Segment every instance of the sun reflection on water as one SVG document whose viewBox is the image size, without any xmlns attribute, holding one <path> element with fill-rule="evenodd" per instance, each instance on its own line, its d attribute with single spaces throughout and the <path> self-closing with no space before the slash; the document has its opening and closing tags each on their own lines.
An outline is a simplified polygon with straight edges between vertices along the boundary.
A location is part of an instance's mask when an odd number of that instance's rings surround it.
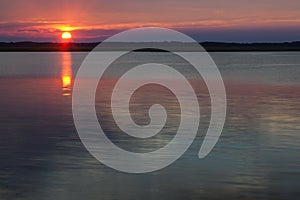
<svg viewBox="0 0 300 200">
<path fill-rule="evenodd" d="M 72 67 L 71 69 L 72 64 L 71 53 L 69 52 L 63 52 L 62 55 L 62 71 L 61 75 L 62 85 L 62 95 L 65 96 L 70 96 L 71 94 L 72 75 Z"/>
</svg>

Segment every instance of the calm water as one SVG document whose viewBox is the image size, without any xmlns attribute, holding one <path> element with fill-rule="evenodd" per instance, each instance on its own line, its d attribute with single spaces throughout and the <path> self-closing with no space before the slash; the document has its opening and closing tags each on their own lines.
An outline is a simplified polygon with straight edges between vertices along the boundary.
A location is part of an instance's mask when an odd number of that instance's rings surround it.
<svg viewBox="0 0 300 200">
<path fill-rule="evenodd" d="M 300 52 L 283 52 L 211 53 L 224 79 L 228 101 L 227 117 L 222 136 L 213 150 L 205 159 L 198 159 L 197 154 L 207 127 L 210 114 L 209 98 L 204 86 L 196 86 L 201 107 L 201 125 L 196 139 L 187 152 L 178 160 L 167 168 L 149 174 L 127 174 L 110 169 L 93 158 L 81 143 L 74 126 L 71 107 L 72 84 L 77 70 L 87 53 L 74 53 L 66 52 L 62 53 L 0 53 L 0 106 L 1 110 L 0 121 L 0 199 L 201 199 L 217 199 L 221 198 L 242 199 L 299 199 L 300 193 Z M 114 128 L 106 110 L 107 102 L 100 101 L 99 96 L 107 93 L 97 90 L 96 109 L 106 120 L 103 124 L 111 139 L 125 149 L 140 151 L 153 150 L 166 144 L 174 132 L 173 125 L 177 122 L 175 116 L 165 134 L 150 141 L 132 141 L 126 137 L 119 135 L 119 130 Z M 172 112 L 173 101 L 158 88 L 151 88 L 160 94 L 145 97 L 146 93 L 136 97 L 136 104 L 139 105 L 159 96 L 164 103 L 171 102 L 171 114 L 178 115 L 177 111 Z M 143 124 L 143 115 L 137 114 L 137 118 Z M 192 78 L 193 72 L 187 70 L 186 74 Z M 169 59 L 170 65 L 179 64 Z M 152 56 L 154 53 L 138 52 Z"/>
</svg>

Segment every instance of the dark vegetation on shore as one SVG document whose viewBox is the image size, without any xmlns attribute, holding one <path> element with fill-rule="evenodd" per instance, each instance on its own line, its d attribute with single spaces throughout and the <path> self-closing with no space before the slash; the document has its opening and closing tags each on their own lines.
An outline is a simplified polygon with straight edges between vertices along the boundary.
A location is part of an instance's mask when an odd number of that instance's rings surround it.
<svg viewBox="0 0 300 200">
<path fill-rule="evenodd" d="M 63 51 L 90 51 L 100 43 L 61 43 L 39 42 L 0 42 L 0 52 L 40 52 Z M 219 51 L 300 51 L 300 41 L 295 42 L 275 43 L 234 43 L 212 42 L 206 42 L 200 43 L 206 50 L 210 52 Z M 122 45 L 118 44 L 114 44 L 112 50 L 118 50 L 118 47 Z M 160 50 L 154 49 L 147 49 L 144 51 L 158 51 Z"/>
</svg>

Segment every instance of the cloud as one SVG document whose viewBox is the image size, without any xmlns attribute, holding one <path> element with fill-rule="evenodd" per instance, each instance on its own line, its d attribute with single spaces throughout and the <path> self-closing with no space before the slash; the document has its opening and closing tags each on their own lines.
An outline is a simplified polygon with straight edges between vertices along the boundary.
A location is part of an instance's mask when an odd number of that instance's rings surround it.
<svg viewBox="0 0 300 200">
<path fill-rule="evenodd" d="M 187 0 L 183 1 L 175 0 L 154 0 L 150 1 L 132 0 L 112 0 L 108 1 L 88 0 L 54 0 L 50 1 L 42 0 L 31 0 L 23 1 L 1 0 L 0 5 L 0 41 L 20 39 L 38 41 L 46 40 L 49 41 L 56 41 L 60 36 L 62 30 L 68 28 L 73 32 L 74 38 L 79 41 L 84 41 L 101 40 L 108 37 L 113 34 L 123 30 L 138 27 L 157 26 L 175 29 L 190 33 L 195 37 L 197 33 L 200 34 L 207 33 L 207 39 L 218 40 L 221 38 L 232 38 L 228 35 L 236 35 L 242 33 L 252 39 L 252 35 L 247 33 L 263 33 L 259 30 L 268 30 L 270 35 L 274 35 L 278 38 L 276 30 L 282 33 L 281 39 L 289 40 L 295 36 L 288 31 L 296 29 L 294 27 L 300 26 L 300 4 L 299 0 L 291 0 L 287 1 L 275 0 L 254 0 L 250 2 L 243 0 L 230 0 L 226 1 L 220 0 L 203 1 Z M 208 37 L 209 33 L 215 37 Z M 287 31 L 280 31 L 283 29 Z"/>
</svg>

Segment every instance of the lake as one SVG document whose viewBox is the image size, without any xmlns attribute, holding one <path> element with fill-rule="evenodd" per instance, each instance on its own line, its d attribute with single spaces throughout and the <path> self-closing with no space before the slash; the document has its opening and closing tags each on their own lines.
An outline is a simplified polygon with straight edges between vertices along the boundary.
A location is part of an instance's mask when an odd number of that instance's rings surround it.
<svg viewBox="0 0 300 200">
<path fill-rule="evenodd" d="M 300 195 L 300 58 L 300 52 L 220 52 L 210 53 L 223 77 L 227 95 L 227 117 L 221 137 L 211 153 L 203 159 L 198 159 L 198 152 L 209 122 L 210 112 L 209 96 L 203 84 L 195 85 L 200 100 L 201 112 L 200 127 L 196 138 L 185 154 L 170 166 L 154 172 L 143 174 L 130 174 L 117 171 L 97 161 L 86 149 L 81 142 L 75 128 L 72 113 L 72 86 L 76 73 L 87 53 L 83 52 L 0 52 L 0 106 L 1 110 L 0 127 L 0 199 L 150 199 L 291 199 L 299 199 Z M 124 149 L 136 151 L 151 151 L 164 145 L 174 136 L 178 113 L 171 106 L 177 104 L 160 88 L 151 88 L 159 94 L 155 95 L 145 91 L 136 97 L 137 109 L 143 103 L 158 96 L 165 103 L 170 103 L 170 112 L 174 117 L 163 135 L 148 141 L 136 141 L 120 134 L 119 130 L 115 127 L 107 109 L 107 102 L 101 101 L 100 96 L 107 93 L 106 89 L 97 90 L 96 101 L 97 114 L 104 119 L 103 125 L 110 139 Z M 137 52 L 138 55 L 161 56 L 168 60 L 170 66 L 179 64 L 161 52 Z M 143 124 L 147 119 L 144 114 L 137 114 L 136 119 Z M 187 76 L 193 79 L 193 71 L 186 70 Z M 114 79 L 114 74 L 109 74 L 108 82 Z M 184 66 L 178 66 L 181 70 L 185 70 Z M 122 64 L 118 70 L 122 70 Z"/>
</svg>

